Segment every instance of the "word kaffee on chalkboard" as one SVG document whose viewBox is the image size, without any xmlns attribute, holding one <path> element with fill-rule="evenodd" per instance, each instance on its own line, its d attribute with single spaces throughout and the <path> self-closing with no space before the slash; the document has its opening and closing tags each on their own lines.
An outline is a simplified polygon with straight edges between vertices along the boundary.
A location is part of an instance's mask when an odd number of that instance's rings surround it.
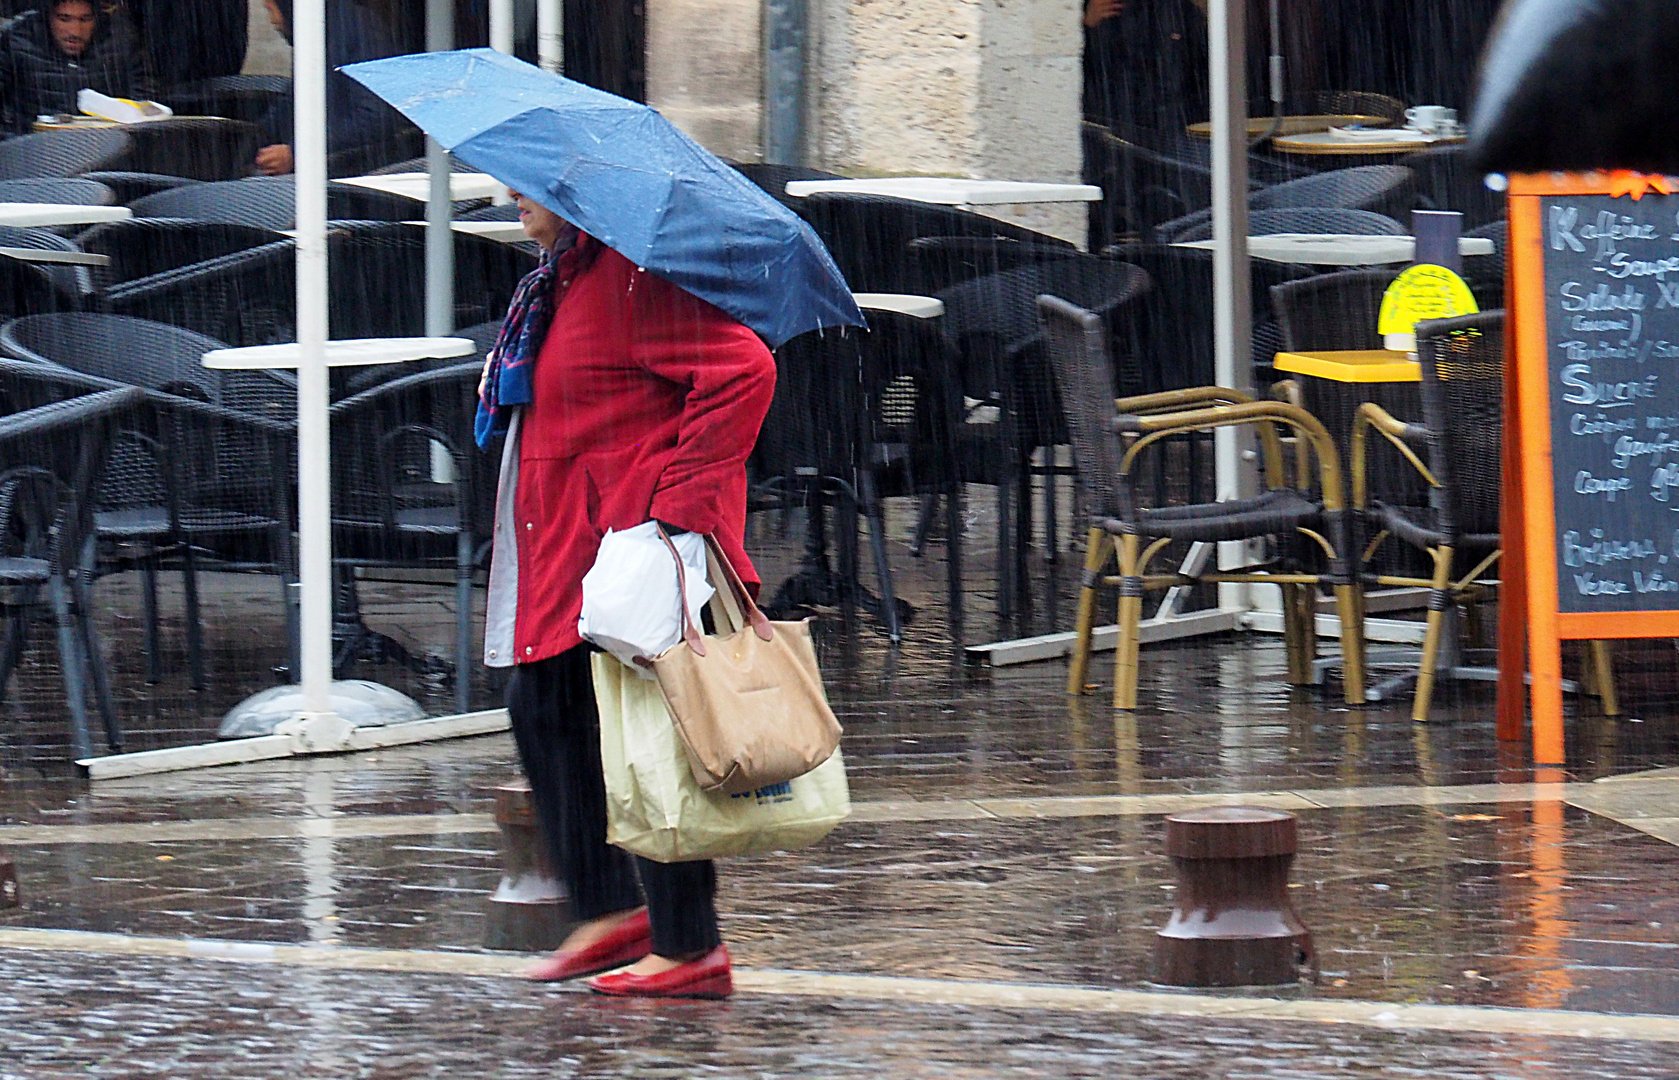
<svg viewBox="0 0 1679 1080">
<path fill-rule="evenodd" d="M 1543 253 L 1558 600 L 1559 612 L 1679 611 L 1679 198 L 1648 195 L 1638 199 L 1584 194 L 1540 199 Z"/>
</svg>

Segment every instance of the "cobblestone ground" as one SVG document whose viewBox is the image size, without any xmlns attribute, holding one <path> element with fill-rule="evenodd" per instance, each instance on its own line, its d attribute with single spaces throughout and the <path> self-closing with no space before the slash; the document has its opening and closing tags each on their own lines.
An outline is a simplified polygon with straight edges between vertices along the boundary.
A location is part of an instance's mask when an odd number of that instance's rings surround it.
<svg viewBox="0 0 1679 1080">
<path fill-rule="evenodd" d="M 1287 688 L 1281 642 L 1255 634 L 1148 648 L 1138 713 L 1116 717 L 1101 695 L 1068 701 L 1061 662 L 992 669 L 964 667 L 946 625 L 939 543 L 923 561 L 906 556 L 900 507 L 892 555 L 917 616 L 902 649 L 890 649 L 871 618 L 824 609 L 817 625 L 823 668 L 845 735 L 855 816 L 815 848 L 724 863 L 719 901 L 741 988 L 730 1003 L 615 1002 L 517 979 L 527 957 L 484 950 L 487 898 L 501 875 L 491 790 L 518 771 L 505 734 L 404 749 L 88 784 L 71 776 L 54 654 L 39 634 L 0 712 L 0 845 L 15 860 L 25 905 L 0 916 L 0 1079 L 72 1076 L 277 1078 L 519 1076 L 980 1077 L 1659 1077 L 1679 1075 L 1679 892 L 1679 673 L 1667 642 L 1623 648 L 1616 662 L 1629 715 L 1611 718 L 1571 698 L 1566 783 L 1536 784 L 1523 747 L 1494 740 L 1487 687 L 1444 686 L 1431 725 L 1411 724 L 1406 698 L 1352 711 L 1320 691 Z M 1161 850 L 1162 814 L 1234 800 L 1295 811 L 1302 836 L 1291 895 L 1316 940 L 1322 971 L 1315 985 L 1214 993 L 1171 992 L 1148 983 L 1153 936 L 1171 912 L 1175 881 Z M 204 739 L 225 707 L 272 681 L 279 653 L 269 578 L 206 575 L 210 686 L 195 694 L 181 676 L 180 622 L 164 620 L 164 681 L 145 684 L 134 579 L 102 580 L 102 629 L 131 749 Z M 417 652 L 445 656 L 454 618 L 445 589 L 388 581 L 362 583 L 363 616 Z M 984 544 L 974 545 L 967 640 L 1046 630 L 1065 619 L 1076 560 L 1032 567 L 1039 601 L 1029 615 L 1000 627 Z M 453 697 L 447 684 L 385 663 L 358 668 L 444 713 Z M 799 537 L 760 522 L 761 564 L 772 587 L 796 567 Z M 478 674 L 474 705 L 495 705 L 496 685 Z M 179 610 L 166 574 L 162 608 Z"/>
</svg>

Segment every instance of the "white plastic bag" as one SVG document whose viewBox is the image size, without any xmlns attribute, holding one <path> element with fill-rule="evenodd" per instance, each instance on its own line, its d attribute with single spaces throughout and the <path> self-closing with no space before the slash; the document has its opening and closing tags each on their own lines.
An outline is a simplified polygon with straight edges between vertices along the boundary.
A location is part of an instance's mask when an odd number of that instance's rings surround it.
<svg viewBox="0 0 1679 1080">
<path fill-rule="evenodd" d="M 677 577 L 675 563 L 653 520 L 624 531 L 609 531 L 601 542 L 595 563 L 582 579 L 583 598 L 579 628 L 580 636 L 614 655 L 644 679 L 653 680 L 651 671 L 635 663 L 635 657 L 654 658 L 681 640 L 681 623 L 677 605 Z M 700 626 L 701 611 L 715 591 L 706 579 L 706 555 L 703 535 L 687 533 L 671 538 L 684 563 L 689 615 L 695 626 Z"/>
<path fill-rule="evenodd" d="M 817 768 L 794 779 L 740 795 L 708 792 L 699 787 L 659 687 L 629 676 L 632 669 L 605 655 L 591 657 L 593 679 L 600 718 L 601 752 L 608 813 L 608 843 L 658 862 L 688 861 L 802 848 L 822 839 L 850 814 L 848 784 L 839 750 Z"/>
</svg>

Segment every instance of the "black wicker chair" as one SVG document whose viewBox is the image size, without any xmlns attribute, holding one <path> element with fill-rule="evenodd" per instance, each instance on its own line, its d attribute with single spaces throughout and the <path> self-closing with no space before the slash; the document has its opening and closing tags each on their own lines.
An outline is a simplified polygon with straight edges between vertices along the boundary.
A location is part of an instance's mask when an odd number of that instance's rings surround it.
<svg viewBox="0 0 1679 1080">
<path fill-rule="evenodd" d="M 1404 102 L 1388 95 L 1364 91 L 1331 90 L 1315 92 L 1307 104 L 1301 107 L 1317 115 L 1348 115 L 1378 117 L 1383 124 L 1375 126 L 1392 126 L 1403 122 L 1406 106 Z"/>
<path fill-rule="evenodd" d="M 99 183 L 112 190 L 117 204 L 129 205 L 141 198 L 158 192 L 191 185 L 200 181 L 183 177 L 143 172 L 105 170 L 83 174 L 81 178 Z"/>
<path fill-rule="evenodd" d="M 786 183 L 794 181 L 816 181 L 845 179 L 840 175 L 813 168 L 776 164 L 731 162 L 732 166 L 764 191 L 796 212 L 800 210 L 803 199 L 791 197 L 786 193 Z"/>
<path fill-rule="evenodd" d="M 906 253 L 909 242 L 919 237 L 954 236 L 1002 239 L 1074 249 L 1072 245 L 1025 228 L 952 207 L 881 196 L 841 193 L 820 193 L 803 198 L 800 211 L 828 248 L 853 291 L 905 293 L 912 290 L 915 276 Z"/>
<path fill-rule="evenodd" d="M 94 287 L 88 266 L 45 263 L 33 263 L 61 292 L 67 301 L 66 308 L 73 309 L 84 306 Z M 78 253 L 85 250 L 76 242 L 49 230 L 0 226 L 0 248 L 19 248 L 50 252 Z"/>
<path fill-rule="evenodd" d="M 339 402 L 332 407 L 333 529 L 340 620 L 351 613 L 343 609 L 355 600 L 354 570 L 358 567 L 452 568 L 455 576 L 456 632 L 454 679 L 457 711 L 468 712 L 472 671 L 478 666 L 472 631 L 472 578 L 479 560 L 486 554 L 494 522 L 484 513 L 489 504 L 477 489 L 484 477 L 472 431 L 482 365 L 477 360 L 399 377 Z M 407 657 L 389 655 L 393 644 L 365 630 L 339 643 L 333 666 L 342 678 L 369 645 L 377 645 L 382 659 L 402 661 Z M 439 470 L 437 448 L 447 453 L 449 469 Z"/>
<path fill-rule="evenodd" d="M 1248 203 L 1250 213 L 1265 210 L 1338 209 L 1366 210 L 1392 218 L 1401 217 L 1413 208 L 1415 200 L 1414 178 L 1408 169 L 1394 165 L 1369 165 L 1320 173 L 1263 188 L 1250 193 Z M 1166 242 L 1211 218 L 1210 208 L 1160 224 L 1154 234 Z"/>
<path fill-rule="evenodd" d="M 115 167 L 125 171 L 178 176 L 200 181 L 223 181 L 248 176 L 253 172 L 256 152 L 261 141 L 259 129 L 253 122 L 216 116 L 177 116 L 167 119 L 132 125 L 126 128 L 131 140 L 130 150 Z"/>
<path fill-rule="evenodd" d="M 0 180 L 58 177 L 71 177 L 103 169 L 117 168 L 131 146 L 131 140 L 124 129 L 90 129 L 40 132 L 0 142 Z"/>
<path fill-rule="evenodd" d="M 295 178 L 291 176 L 263 176 L 194 185 L 164 191 L 139 199 L 131 206 L 136 217 L 160 217 L 247 225 L 281 231 L 295 228 Z M 328 214 L 332 219 L 397 221 L 424 220 L 426 206 L 418 201 L 349 184 L 328 183 Z"/>
<path fill-rule="evenodd" d="M 1405 226 L 1390 217 L 1365 210 L 1301 208 L 1297 209 L 1255 210 L 1249 214 L 1248 236 L 1256 236 L 1286 233 L 1373 235 L 1405 235 Z M 1213 239 L 1213 224 L 1209 217 L 1186 227 L 1175 235 L 1160 238 L 1165 243 L 1181 243 Z"/>
<path fill-rule="evenodd" d="M 154 392 L 153 402 L 167 414 L 155 430 L 123 432 L 98 495 L 97 533 L 106 546 L 102 568 L 137 567 L 142 571 L 146 603 L 146 645 L 148 680 L 161 678 L 157 635 L 155 574 L 161 569 L 174 567 L 183 573 L 189 673 L 194 689 L 205 686 L 197 581 L 198 564 L 206 559 L 220 566 L 279 573 L 283 601 L 289 603 L 290 556 L 289 460 L 285 453 L 297 410 L 290 380 L 270 372 L 219 372 L 202 367 L 202 354 L 225 344 L 170 326 L 103 314 L 77 313 L 17 320 L 0 330 L 0 352 L 44 369 L 72 372 L 83 378 L 71 381 L 42 370 L 38 377 L 85 387 L 133 384 Z"/>
<path fill-rule="evenodd" d="M 144 217 L 96 225 L 78 234 L 77 242 L 83 251 L 105 255 L 112 261 L 108 266 L 95 268 L 90 275 L 100 290 L 269 244 L 288 241 L 282 233 L 256 226 L 177 219 Z"/>
<path fill-rule="evenodd" d="M 1492 668 L 1458 664 L 1458 649 L 1446 645 L 1448 635 L 1455 643 L 1455 613 L 1491 598 L 1497 588 L 1492 571 L 1501 554 L 1501 509 L 1504 413 L 1504 311 L 1498 310 L 1465 317 L 1430 321 L 1417 325 L 1417 351 L 1422 371 L 1420 424 L 1403 422 L 1376 404 L 1365 404 L 1359 411 L 1350 451 L 1354 506 L 1364 517 L 1369 538 L 1366 558 L 1390 537 L 1429 556 L 1433 571 L 1426 577 L 1366 574 L 1368 584 L 1429 588 L 1430 592 L 1426 630 L 1417 671 L 1375 687 L 1379 700 L 1415 679 L 1412 720 L 1426 723 L 1436 680 L 1490 675 Z M 1370 431 L 1380 434 L 1432 488 L 1433 496 L 1425 505 L 1395 505 L 1370 492 Z M 1618 713 L 1606 641 L 1591 642 L 1595 690 L 1608 714 Z"/>
<path fill-rule="evenodd" d="M 295 254 L 293 241 L 287 240 L 244 250 L 187 266 L 112 285 L 100 296 L 99 307 L 105 312 L 167 323 L 239 346 L 270 344 L 295 340 Z"/>
<path fill-rule="evenodd" d="M 0 318 L 73 310 L 80 306 L 77 298 L 61 289 L 52 276 L 38 264 L 0 257 Z"/>
<path fill-rule="evenodd" d="M 226 117 L 256 123 L 262 122 L 277 105 L 289 99 L 292 92 L 292 80 L 286 76 L 260 75 L 235 75 L 218 77 L 174 86 L 161 92 L 158 99 L 182 116 Z"/>
<path fill-rule="evenodd" d="M 41 203 L 86 206 L 113 205 L 116 201 L 115 193 L 109 188 L 94 181 L 81 178 L 35 178 L 26 179 L 0 180 L 0 202 Z"/>
<path fill-rule="evenodd" d="M 1050 295 L 1038 301 L 1045 321 L 1050 360 L 1065 408 L 1070 438 L 1088 502 L 1090 526 L 1067 690 L 1073 696 L 1085 691 L 1099 585 L 1120 587 L 1114 708 L 1133 711 L 1138 703 L 1138 634 L 1144 593 L 1184 585 L 1186 572 L 1148 574 L 1149 563 L 1171 543 L 1272 538 L 1271 556 L 1253 566 L 1189 575 L 1200 581 L 1268 582 L 1282 587 L 1289 645 L 1289 680 L 1299 685 L 1313 681 L 1311 653 L 1315 640 L 1302 592 L 1309 596 L 1319 585 L 1333 586 L 1343 622 L 1344 697 L 1352 705 L 1364 701 L 1356 587 L 1346 559 L 1352 539 L 1342 493 L 1338 456 L 1323 426 L 1302 409 L 1285 403 L 1252 401 L 1235 392 L 1214 387 L 1118 400 L 1108 373 L 1106 331 L 1102 318 Z M 1175 433 L 1254 425 L 1262 448 L 1265 490 L 1255 496 L 1229 501 L 1173 506 L 1150 505 L 1139 499 L 1131 476 L 1141 454 Z M 1313 444 L 1321 462 L 1320 497 L 1291 485 L 1275 428 L 1280 425 Z M 1307 547 L 1308 539 L 1326 549 L 1314 557 Z M 1104 573 L 1117 554 L 1119 575 Z M 1326 562 L 1327 572 L 1313 572 L 1309 566 Z M 1127 448 L 1120 437 L 1136 437 Z"/>
<path fill-rule="evenodd" d="M 1460 144 L 1433 147 L 1401 158 L 1396 164 L 1412 170 L 1416 180 L 1418 209 L 1459 211 L 1463 214 L 1463 229 L 1469 230 L 1504 219 L 1507 212 L 1505 195 L 1486 188 L 1483 174 L 1468 164 L 1465 146 Z"/>
<path fill-rule="evenodd" d="M 92 506 L 82 494 L 98 487 L 106 464 L 112 430 L 143 407 L 146 395 L 138 389 L 124 388 L 83 395 L 0 417 L 0 512 L 0 700 L 25 653 L 31 624 L 44 607 L 52 612 L 75 758 L 93 756 L 88 706 L 89 693 L 103 722 L 106 744 L 114 752 L 122 747 L 121 731 L 108 684 L 106 662 L 93 628 L 91 584 L 81 571 L 92 539 Z"/>
</svg>

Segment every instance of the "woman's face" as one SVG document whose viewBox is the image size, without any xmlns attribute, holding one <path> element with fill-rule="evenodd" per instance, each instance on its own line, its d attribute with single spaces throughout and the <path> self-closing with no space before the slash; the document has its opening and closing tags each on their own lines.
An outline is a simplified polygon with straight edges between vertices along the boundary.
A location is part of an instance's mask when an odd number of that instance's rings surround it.
<svg viewBox="0 0 1679 1080">
<path fill-rule="evenodd" d="M 546 251 L 551 251 L 566 223 L 562 218 L 516 191 L 510 189 L 509 193 L 515 200 L 520 210 L 520 221 L 527 235 Z"/>
</svg>

